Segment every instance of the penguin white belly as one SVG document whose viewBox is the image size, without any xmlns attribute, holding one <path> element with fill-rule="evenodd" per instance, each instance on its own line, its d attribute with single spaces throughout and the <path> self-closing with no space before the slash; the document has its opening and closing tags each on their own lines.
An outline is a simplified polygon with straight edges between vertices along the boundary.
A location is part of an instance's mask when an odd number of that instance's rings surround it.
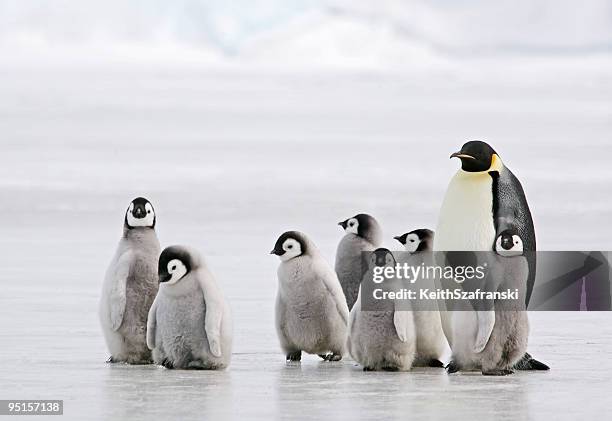
<svg viewBox="0 0 612 421">
<path fill-rule="evenodd" d="M 493 221 L 492 177 L 487 173 L 468 173 L 460 170 L 452 179 L 447 190 L 441 209 L 434 241 L 434 251 L 486 251 L 491 250 L 495 239 L 495 227 Z"/>
<path fill-rule="evenodd" d="M 477 369 L 481 368 L 480 356 L 473 351 L 478 329 L 478 323 L 475 311 L 454 311 L 452 314 L 452 344 L 452 357 L 464 370 Z"/>
<path fill-rule="evenodd" d="M 469 173 L 459 170 L 450 183 L 442 205 L 434 242 L 434 251 L 491 251 L 495 240 L 495 229 L 493 217 L 492 177 L 487 173 Z M 445 333 L 451 346 L 454 359 L 466 369 L 480 367 L 480 357 L 473 351 L 478 329 L 478 324 L 476 313 L 472 311 L 441 312 Z"/>
</svg>

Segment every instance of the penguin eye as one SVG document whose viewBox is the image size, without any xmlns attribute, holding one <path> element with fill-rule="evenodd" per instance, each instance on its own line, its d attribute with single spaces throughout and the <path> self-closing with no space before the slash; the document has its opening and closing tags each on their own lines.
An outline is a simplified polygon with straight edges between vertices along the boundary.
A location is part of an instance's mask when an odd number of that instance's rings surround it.
<svg viewBox="0 0 612 421">
<path fill-rule="evenodd" d="M 293 245 L 289 244 L 287 247 L 288 249 L 292 249 L 293 247 Z"/>
<path fill-rule="evenodd" d="M 172 271 L 176 270 L 176 265 L 175 265 L 171 267 L 171 270 L 174 270 Z"/>
<path fill-rule="evenodd" d="M 410 242 L 413 243 L 416 241 L 414 239 L 410 239 Z"/>
<path fill-rule="evenodd" d="M 349 225 L 349 226 L 353 227 L 351 226 L 354 226 L 354 222 L 350 222 Z"/>
<path fill-rule="evenodd" d="M 148 209 L 147 214 L 150 214 L 152 212 L 149 210 Z"/>
</svg>

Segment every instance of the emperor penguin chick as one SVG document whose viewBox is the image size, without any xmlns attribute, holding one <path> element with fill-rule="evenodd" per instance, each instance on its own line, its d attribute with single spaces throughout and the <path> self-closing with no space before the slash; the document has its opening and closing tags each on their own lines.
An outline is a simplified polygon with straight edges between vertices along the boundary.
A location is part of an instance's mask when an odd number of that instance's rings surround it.
<svg viewBox="0 0 612 421">
<path fill-rule="evenodd" d="M 416 343 L 416 335 L 412 312 L 404 309 L 398 309 L 395 300 L 388 300 L 383 303 L 377 304 L 378 309 L 368 309 L 362 310 L 361 294 L 363 290 L 363 283 L 360 289 L 359 296 L 350 314 L 348 348 L 352 357 L 364 367 L 364 371 L 384 370 L 389 371 L 406 371 L 411 369 L 415 357 Z M 396 262 L 390 251 L 380 247 L 372 253 L 370 270 L 364 275 L 364 282 L 371 282 L 375 268 L 396 267 Z M 385 282 L 390 282 L 389 278 Z"/>
<path fill-rule="evenodd" d="M 440 314 L 434 302 L 417 302 L 413 309 L 413 314 L 417 337 L 417 354 L 415 359 L 414 366 L 445 367 L 442 358 L 448 347 L 446 338 L 442 329 Z M 434 236 L 433 230 L 425 229 L 417 229 L 394 238 L 404 246 L 407 253 L 399 253 L 398 262 L 413 267 L 418 267 L 422 265 L 433 266 L 433 257 L 432 253 Z M 435 288 L 434 282 L 423 277 L 414 281 L 418 289 Z"/>
<path fill-rule="evenodd" d="M 158 294 L 149 312 L 147 327 L 147 344 L 153 352 L 154 362 L 167 368 L 186 369 L 224 369 L 229 365 L 231 357 L 232 335 L 232 323 L 230 310 L 213 276 L 196 250 L 182 246 L 172 246 L 164 249 L 159 259 L 158 271 L 160 286 Z"/>
<path fill-rule="evenodd" d="M 278 271 L 278 290 L 276 302 L 276 326 L 281 348 L 285 352 L 287 361 L 300 361 L 302 351 L 311 354 L 316 354 L 327 361 L 339 361 L 345 353 L 349 312 L 344 295 L 336 274 L 324 259 L 314 244 L 305 234 L 295 231 L 287 231 L 279 237 L 271 253 L 279 256 L 281 261 Z"/>
<path fill-rule="evenodd" d="M 373 251 L 382 244 L 382 230 L 375 218 L 367 214 L 358 214 L 350 218 L 339 223 L 346 233 L 340 242 L 337 248 L 335 264 L 335 270 L 346 298 L 347 303 L 349 310 L 353 307 L 359 292 L 359 286 L 368 262 L 362 262 L 362 252 L 367 251 Z"/>
<path fill-rule="evenodd" d="M 158 289 L 157 274 L 157 262 L 160 251 L 160 246 L 155 232 L 156 216 L 153 206 L 146 198 L 138 197 L 131 202 L 125 214 L 123 233 L 116 252 L 107 270 L 104 281 L 99 309 L 100 320 L 105 339 L 110 355 L 108 362 L 126 362 L 132 364 L 146 364 L 151 362 L 151 351 L 147 348 L 145 335 L 147 315 Z"/>
</svg>

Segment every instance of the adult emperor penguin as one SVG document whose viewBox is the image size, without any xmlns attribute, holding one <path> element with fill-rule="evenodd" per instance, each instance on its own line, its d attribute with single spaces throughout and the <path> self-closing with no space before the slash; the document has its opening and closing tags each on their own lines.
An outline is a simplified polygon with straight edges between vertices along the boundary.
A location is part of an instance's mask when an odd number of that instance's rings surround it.
<svg viewBox="0 0 612 421">
<path fill-rule="evenodd" d="M 229 365 L 231 357 L 232 335 L 232 323 L 230 310 L 213 276 L 196 250 L 182 246 L 170 246 L 161 253 L 159 260 L 158 271 L 160 286 L 159 291 L 149 312 L 147 326 L 147 345 L 152 350 L 155 363 L 167 368 L 186 369 L 224 369 Z"/>
<path fill-rule="evenodd" d="M 440 314 L 437 308 L 432 308 L 431 303 L 417 302 L 413 310 L 413 315 L 417 338 L 417 354 L 413 366 L 444 367 L 442 359 L 448 347 L 446 338 L 442 329 Z M 432 254 L 434 235 L 433 231 L 424 228 L 411 231 L 394 238 L 404 246 L 407 253 L 399 253 L 398 261 L 414 267 L 425 265 L 430 266 L 434 263 Z M 431 280 L 423 278 L 414 281 L 419 289 L 434 287 Z"/>
<path fill-rule="evenodd" d="M 496 151 L 487 143 L 479 141 L 470 141 L 463 145 L 460 151 L 450 155 L 461 160 L 461 168 L 451 180 L 441 208 L 434 243 L 434 251 L 495 251 L 496 241 L 505 230 L 513 230 L 521 240 L 527 263 L 527 270 L 523 281 L 525 285 L 525 304 L 528 304 L 535 278 L 536 263 L 535 258 L 536 243 L 535 232 L 531 215 L 523 189 L 519 181 L 503 163 Z M 521 369 L 549 369 L 546 365 L 526 354 L 518 361 L 513 361 Z M 451 312 L 441 312 L 444 332 L 454 353 Z M 460 369 L 455 361 L 451 361 L 449 371 Z M 490 325 L 490 320 L 485 325 Z"/>
<path fill-rule="evenodd" d="M 361 295 L 363 291 L 361 287 L 359 293 L 360 297 L 356 302 L 350 313 L 348 349 L 352 357 L 364 367 L 364 371 L 382 370 L 387 371 L 406 371 L 411 369 L 414 360 L 417 340 L 412 312 L 407 309 L 399 308 L 394 300 L 387 299 L 385 303 L 377 303 L 376 308 L 362 310 Z M 375 267 L 396 267 L 396 261 L 390 251 L 384 248 L 380 248 L 371 253 L 370 269 L 364 276 L 363 282 L 372 282 Z M 385 282 L 393 281 L 388 278 Z"/>
<path fill-rule="evenodd" d="M 276 302 L 276 325 L 281 347 L 285 354 L 287 361 L 301 361 L 301 351 L 311 354 L 316 354 L 326 361 L 339 361 L 344 354 L 347 337 L 348 316 L 349 312 L 344 295 L 336 274 L 324 259 L 314 244 L 305 234 L 295 231 L 287 231 L 279 237 L 271 253 L 279 256 L 281 263 L 278 269 L 278 290 Z"/>
<path fill-rule="evenodd" d="M 367 251 L 373 251 L 381 245 L 382 241 L 382 230 L 375 218 L 367 214 L 358 214 L 337 224 L 343 228 L 346 233 L 340 242 L 337 248 L 335 264 L 335 270 L 343 290 L 349 310 L 352 308 L 357 298 L 360 283 L 364 273 L 364 269 L 367 268 L 367 262 L 362 262 L 362 252 Z"/>
<path fill-rule="evenodd" d="M 160 251 L 160 246 L 155 232 L 156 216 L 153 206 L 146 198 L 138 197 L 131 202 L 125 215 L 123 233 L 116 252 L 106 272 L 99 309 L 100 320 L 108 349 L 111 355 L 108 362 L 126 362 L 132 364 L 145 364 L 151 362 L 151 351 L 147 348 L 145 335 L 147 315 L 158 289 L 157 274 L 157 262 Z"/>
</svg>

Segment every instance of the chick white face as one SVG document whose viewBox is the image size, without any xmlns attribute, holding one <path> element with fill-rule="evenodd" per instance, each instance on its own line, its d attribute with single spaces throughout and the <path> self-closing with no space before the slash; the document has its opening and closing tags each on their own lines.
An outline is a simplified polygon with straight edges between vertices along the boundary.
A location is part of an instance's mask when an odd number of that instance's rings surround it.
<svg viewBox="0 0 612 421">
<path fill-rule="evenodd" d="M 287 261 L 302 254 L 301 246 L 299 242 L 292 238 L 288 238 L 283 242 L 282 247 L 284 253 L 278 257 L 283 261 Z"/>
<path fill-rule="evenodd" d="M 170 277 L 166 282 L 166 284 L 171 285 L 175 284 L 179 281 L 185 276 L 188 271 L 186 266 L 181 260 L 177 259 L 172 259 L 167 264 L 167 272 Z"/>
<path fill-rule="evenodd" d="M 511 234 L 506 231 L 504 231 L 497 237 L 495 245 L 495 251 L 500 255 L 505 257 L 509 257 L 522 255 L 524 250 L 522 241 L 519 235 Z"/>
<path fill-rule="evenodd" d="M 406 236 L 406 240 L 404 246 L 406 251 L 411 252 L 411 253 L 416 252 L 419 246 L 421 241 L 418 236 L 418 235 L 413 233 Z"/>
<path fill-rule="evenodd" d="M 352 218 L 347 221 L 346 225 L 345 232 L 350 233 L 352 233 L 356 235 L 358 234 L 358 229 L 359 223 L 357 219 L 356 218 Z"/>
<path fill-rule="evenodd" d="M 132 201 L 126 213 L 126 220 L 128 227 L 132 228 L 137 227 L 154 227 L 155 221 L 155 215 L 154 210 L 152 206 L 149 202 L 140 202 Z"/>
</svg>

